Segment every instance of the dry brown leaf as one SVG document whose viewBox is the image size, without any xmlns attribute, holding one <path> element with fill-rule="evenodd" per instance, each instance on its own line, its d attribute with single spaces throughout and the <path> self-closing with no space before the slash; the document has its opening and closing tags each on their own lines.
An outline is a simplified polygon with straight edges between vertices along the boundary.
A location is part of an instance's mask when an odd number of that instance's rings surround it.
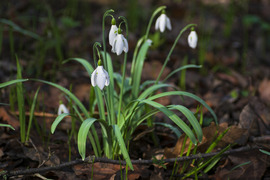
<svg viewBox="0 0 270 180">
<path fill-rule="evenodd" d="M 19 121 L 13 116 L 8 113 L 4 107 L 0 107 L 0 117 L 5 123 L 10 125 L 14 127 L 15 129 L 19 129 L 20 125 Z"/>
<path fill-rule="evenodd" d="M 260 97 L 264 102 L 269 104 L 270 102 L 270 80 L 266 79 L 264 79 L 260 84 L 258 89 L 260 96 Z"/>
<path fill-rule="evenodd" d="M 249 131 L 246 135 L 246 139 L 250 136 L 256 136 L 269 135 L 270 129 L 270 112 L 269 108 L 258 98 L 254 97 L 250 99 L 249 104 L 244 107 L 240 115 L 239 122 L 238 126 L 241 128 L 246 129 Z"/>
<path fill-rule="evenodd" d="M 93 179 L 97 180 L 115 178 L 113 177 L 118 176 L 120 169 L 120 165 L 114 164 L 104 163 L 100 163 L 98 162 L 93 164 L 94 165 L 93 170 Z M 148 172 L 147 166 L 137 165 L 133 165 L 134 169 L 134 171 L 129 171 L 128 174 L 128 179 L 137 179 L 141 176 L 147 176 L 151 173 Z M 73 169 L 75 173 L 77 176 L 86 175 L 89 179 L 91 178 L 92 168 L 92 164 L 81 164 L 73 166 Z M 122 165 L 122 169 L 125 168 L 125 165 Z"/>
<path fill-rule="evenodd" d="M 254 151 L 243 152 L 232 155 L 229 155 L 224 165 L 218 167 L 218 168 L 215 174 L 212 178 L 217 179 L 224 179 L 225 176 L 226 178 L 227 179 L 251 179 L 249 180 L 257 179 L 261 179 L 265 172 L 267 167 L 269 167 L 270 163 L 269 162 L 270 157 L 265 154 L 264 154 L 257 150 L 252 150 Z M 237 166 L 246 162 L 250 162 L 250 163 L 239 167 L 235 169 L 232 169 Z"/>
</svg>

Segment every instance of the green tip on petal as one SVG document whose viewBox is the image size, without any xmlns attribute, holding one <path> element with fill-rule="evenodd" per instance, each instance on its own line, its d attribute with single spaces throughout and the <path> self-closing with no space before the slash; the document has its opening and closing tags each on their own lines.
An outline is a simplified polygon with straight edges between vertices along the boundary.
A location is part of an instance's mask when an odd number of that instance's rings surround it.
<svg viewBox="0 0 270 180">
<path fill-rule="evenodd" d="M 98 62 L 98 66 L 102 66 L 102 62 L 99 58 Z"/>
<path fill-rule="evenodd" d="M 116 21 L 115 18 L 112 18 L 111 23 L 111 25 L 116 25 Z"/>
</svg>

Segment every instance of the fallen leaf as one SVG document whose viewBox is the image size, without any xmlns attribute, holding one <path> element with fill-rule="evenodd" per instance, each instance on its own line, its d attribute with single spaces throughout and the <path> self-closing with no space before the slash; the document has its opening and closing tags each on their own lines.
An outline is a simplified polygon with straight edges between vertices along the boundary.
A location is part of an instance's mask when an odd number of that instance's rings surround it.
<svg viewBox="0 0 270 180">
<path fill-rule="evenodd" d="M 257 179 L 261 179 L 265 172 L 267 167 L 269 167 L 270 163 L 269 164 L 270 157 L 265 154 L 262 153 L 257 150 L 252 150 L 254 151 L 243 152 L 232 155 L 229 155 L 224 165 L 218 167 L 218 168 L 214 176 L 210 178 L 217 179 L 224 179 L 225 176 L 226 178 L 227 179 L 251 179 L 249 180 Z M 236 167 L 241 164 L 244 164 L 242 163 L 247 163 L 237 168 Z"/>
<path fill-rule="evenodd" d="M 258 89 L 260 96 L 260 97 L 265 103 L 269 104 L 270 102 L 270 80 L 266 79 L 264 79 L 260 84 Z"/>
<path fill-rule="evenodd" d="M 19 121 L 13 116 L 7 112 L 5 108 L 4 107 L 0 107 L 0 117 L 5 123 L 10 125 L 14 127 L 15 129 L 19 129 L 20 125 Z"/>
</svg>

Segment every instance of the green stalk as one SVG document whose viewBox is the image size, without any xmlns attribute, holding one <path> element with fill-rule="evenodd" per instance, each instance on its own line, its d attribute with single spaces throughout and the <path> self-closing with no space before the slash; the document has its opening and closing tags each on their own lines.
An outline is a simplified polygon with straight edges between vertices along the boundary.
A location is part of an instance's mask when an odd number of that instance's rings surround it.
<svg viewBox="0 0 270 180">
<path fill-rule="evenodd" d="M 173 51 L 175 47 L 178 42 L 178 41 L 183 33 L 188 29 L 193 26 L 196 26 L 196 24 L 190 24 L 186 26 L 181 30 L 176 39 L 174 42 L 174 43 L 170 51 L 169 52 L 165 61 L 159 74 L 157 79 L 156 80 L 155 84 L 157 84 L 158 83 L 163 72 L 168 62 Z"/>
<path fill-rule="evenodd" d="M 118 109 L 117 123 L 119 123 L 120 119 L 121 115 L 120 117 L 122 102 L 123 97 L 124 85 L 125 79 L 126 67 L 127 57 L 127 53 L 125 53 L 124 60 L 123 68 L 122 77 L 122 82 L 120 90 L 119 102 Z M 128 42 L 128 24 L 126 18 L 122 16 L 118 17 L 121 19 L 122 19 L 125 24 L 126 30 L 126 38 Z"/>
<path fill-rule="evenodd" d="M 104 13 L 103 17 L 102 26 L 102 34 L 103 44 L 104 58 L 104 62 L 105 60 L 104 65 L 104 66 L 107 71 L 107 59 L 106 48 L 105 33 L 105 18 L 108 16 L 110 16 L 110 13 L 115 11 L 111 9 L 109 10 L 108 10 Z"/>
<path fill-rule="evenodd" d="M 25 124 L 26 126 L 25 119 L 25 111 L 23 91 L 23 87 L 22 82 L 18 82 L 16 85 L 17 95 L 17 99 L 19 112 L 20 130 L 21 142 L 24 143 L 25 143 L 25 137 L 26 139 L 25 131 L 26 129 Z M 17 79 L 22 79 L 21 69 L 18 58 L 16 55 L 17 67 Z"/>
<path fill-rule="evenodd" d="M 107 16 L 111 16 L 110 13 L 115 11 L 111 9 L 109 10 L 108 10 L 104 13 L 103 17 L 102 26 L 102 35 L 103 45 L 103 49 L 104 57 L 103 55 L 104 61 L 103 61 L 104 63 L 104 67 L 107 71 L 108 70 L 107 55 L 106 49 L 105 32 L 105 19 Z M 113 107 L 113 100 L 111 99 L 115 98 L 113 96 L 113 92 L 110 91 L 111 88 L 106 88 L 106 97 L 104 98 L 107 98 L 109 106 L 107 108 L 108 117 L 110 117 L 111 121 L 109 121 L 111 125 L 113 123 L 112 121 L 114 120 Z"/>
</svg>

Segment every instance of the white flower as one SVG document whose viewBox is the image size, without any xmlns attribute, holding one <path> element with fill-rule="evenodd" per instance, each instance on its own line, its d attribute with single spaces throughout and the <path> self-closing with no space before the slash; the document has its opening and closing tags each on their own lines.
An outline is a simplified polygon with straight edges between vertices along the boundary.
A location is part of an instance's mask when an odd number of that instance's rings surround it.
<svg viewBox="0 0 270 180">
<path fill-rule="evenodd" d="M 195 49 L 197 45 L 198 37 L 195 31 L 193 30 L 192 30 L 189 35 L 188 38 L 188 43 L 191 48 Z"/>
<path fill-rule="evenodd" d="M 109 33 L 109 43 L 112 47 L 113 43 L 113 42 L 115 38 L 117 35 L 117 31 L 118 29 L 116 25 L 112 25 Z"/>
<path fill-rule="evenodd" d="M 163 12 L 157 19 L 155 25 L 155 29 L 158 30 L 159 28 L 160 32 L 164 32 L 166 27 L 167 29 L 171 30 L 172 29 L 170 20 Z"/>
<path fill-rule="evenodd" d="M 123 51 L 126 53 L 128 52 L 128 43 L 126 39 L 122 34 L 118 32 L 117 36 L 114 39 L 112 47 L 112 51 L 111 49 L 112 52 L 118 54 L 116 55 L 120 55 Z"/>
<path fill-rule="evenodd" d="M 103 86 L 108 86 L 110 81 L 110 80 L 109 76 L 107 72 L 103 67 L 102 65 L 100 66 L 98 66 L 94 71 L 91 76 L 91 82 L 92 86 L 96 87 L 95 86 L 97 85 L 101 90 L 105 87 Z"/>
<path fill-rule="evenodd" d="M 65 113 L 69 113 L 69 111 L 65 105 L 64 104 L 60 104 L 58 110 L 58 115 Z"/>
</svg>

